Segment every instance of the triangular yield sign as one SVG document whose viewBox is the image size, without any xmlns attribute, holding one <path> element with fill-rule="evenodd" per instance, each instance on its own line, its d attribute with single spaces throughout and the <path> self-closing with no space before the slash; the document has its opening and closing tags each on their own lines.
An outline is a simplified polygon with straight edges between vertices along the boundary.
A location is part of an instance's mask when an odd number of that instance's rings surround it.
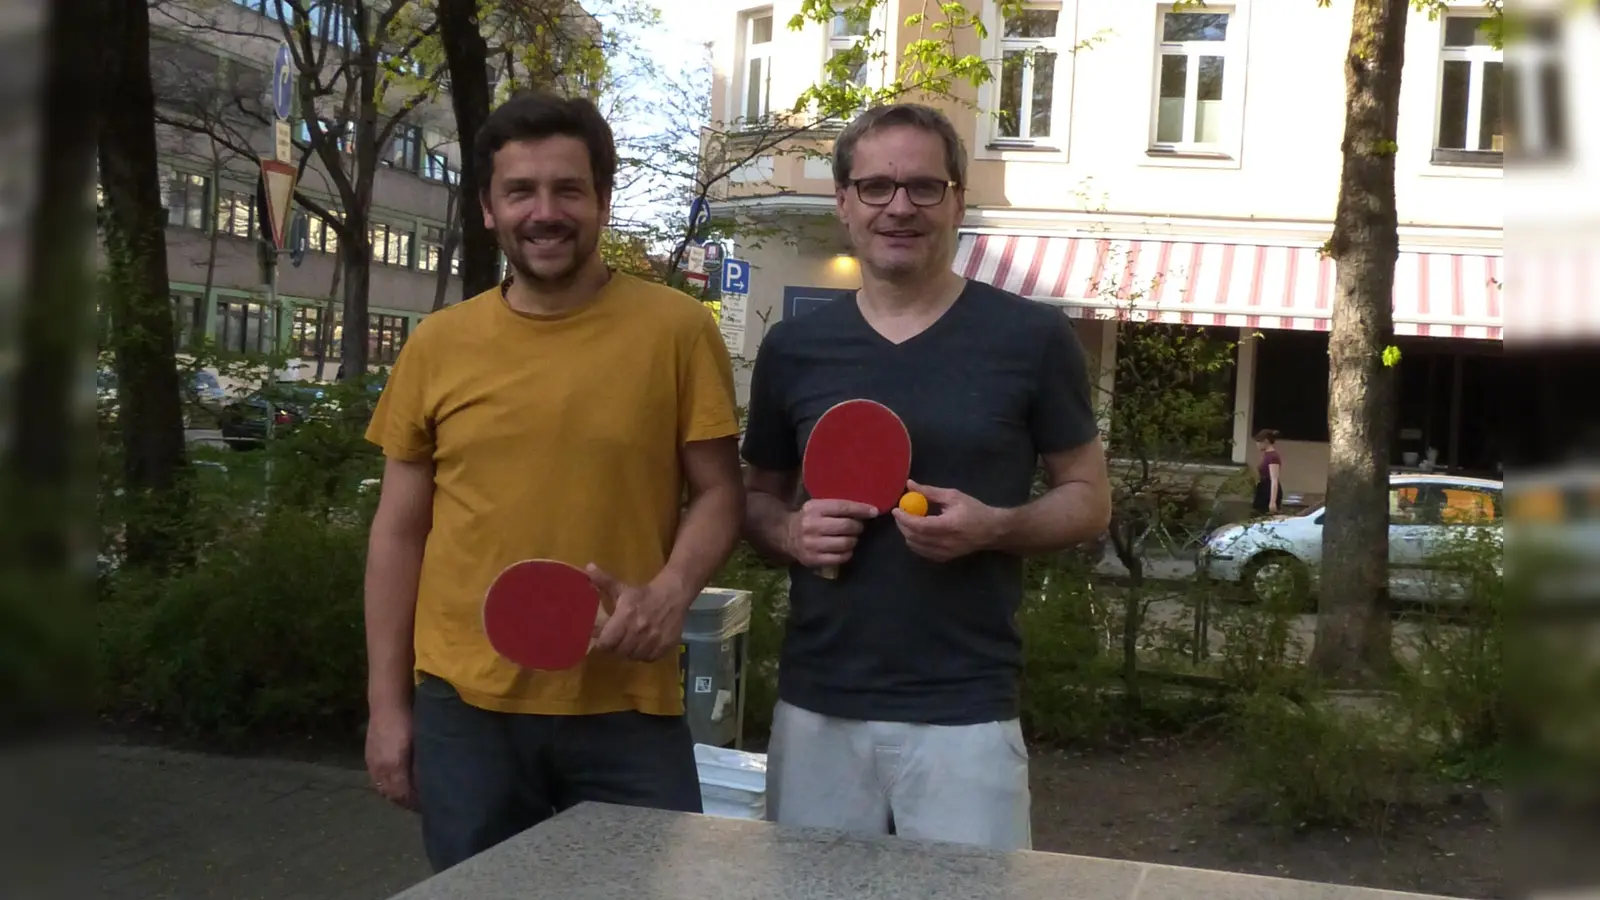
<svg viewBox="0 0 1600 900">
<path fill-rule="evenodd" d="M 288 225 L 294 190 L 297 178 L 297 167 L 291 164 L 263 158 L 260 165 L 267 203 L 269 220 L 274 244 L 280 249 L 284 247 L 287 239 Z"/>
</svg>

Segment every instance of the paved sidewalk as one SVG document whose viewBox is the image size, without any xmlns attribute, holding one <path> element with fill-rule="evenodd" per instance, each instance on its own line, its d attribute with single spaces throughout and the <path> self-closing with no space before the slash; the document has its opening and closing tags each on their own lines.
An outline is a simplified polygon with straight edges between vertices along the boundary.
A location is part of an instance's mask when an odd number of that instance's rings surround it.
<svg viewBox="0 0 1600 900">
<path fill-rule="evenodd" d="M 416 817 L 377 798 L 361 771 L 286 761 L 215 757 L 147 747 L 102 746 L 94 753 L 94 783 L 97 789 L 96 842 L 102 900 L 383 900 L 428 876 Z"/>
</svg>

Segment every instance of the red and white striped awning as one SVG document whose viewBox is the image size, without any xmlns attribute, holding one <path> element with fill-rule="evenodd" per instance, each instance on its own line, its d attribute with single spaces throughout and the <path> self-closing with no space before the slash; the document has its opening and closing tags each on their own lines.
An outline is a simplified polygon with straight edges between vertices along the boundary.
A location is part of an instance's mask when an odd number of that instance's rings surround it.
<svg viewBox="0 0 1600 900">
<path fill-rule="evenodd" d="M 1512 292 L 1508 305 L 1507 338 L 1515 345 L 1528 344 L 1545 345 L 1581 342 L 1591 346 L 1600 335 L 1600 245 L 1580 234 L 1578 238 L 1535 235 L 1520 235 L 1516 247 L 1508 247 L 1506 262 L 1508 290 Z"/>
<path fill-rule="evenodd" d="M 1108 239 L 1006 234 L 969 233 L 962 234 L 953 268 L 962 275 L 1032 299 L 1064 305 L 1072 315 L 1228 327 L 1307 330 L 1328 330 L 1334 298 L 1335 264 L 1314 248 L 1268 245 Z M 1502 340 L 1500 256 L 1402 252 L 1396 266 L 1393 310 L 1396 334 Z"/>
</svg>

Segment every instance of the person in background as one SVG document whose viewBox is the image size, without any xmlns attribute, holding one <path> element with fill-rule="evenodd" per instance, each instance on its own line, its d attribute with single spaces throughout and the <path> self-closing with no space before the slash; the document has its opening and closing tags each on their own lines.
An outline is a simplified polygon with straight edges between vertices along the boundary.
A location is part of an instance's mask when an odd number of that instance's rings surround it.
<svg viewBox="0 0 1600 900">
<path fill-rule="evenodd" d="M 1022 647 L 1015 616 L 1024 595 L 1023 559 L 1091 540 L 1105 529 L 1111 508 L 1107 468 L 1082 350 L 1069 319 L 1058 309 L 963 277 L 952 269 L 957 233 L 965 209 L 966 157 L 955 129 L 943 114 L 925 105 L 891 104 L 863 112 L 836 139 L 833 163 L 837 209 L 861 265 L 861 290 L 776 325 L 762 341 L 753 372 L 743 456 L 749 462 L 746 536 L 763 555 L 788 563 L 791 585 L 768 767 L 769 814 L 776 822 L 1020 850 L 1031 846 L 1028 754 L 1018 717 Z M 832 405 L 856 397 L 882 401 L 902 417 L 913 442 L 910 487 L 931 501 L 931 515 L 805 497 L 798 491 L 804 446 L 820 415 Z M 1041 462 L 1050 486 L 1040 497 L 1030 495 Z M 836 581 L 819 576 L 815 567 L 842 565 Z"/>
<path fill-rule="evenodd" d="M 1272 429 L 1262 429 L 1255 436 L 1255 443 L 1262 457 L 1258 467 L 1258 476 L 1252 506 L 1257 513 L 1275 514 L 1280 511 L 1283 496 L 1282 483 L 1282 459 L 1275 445 L 1280 432 Z"/>
<path fill-rule="evenodd" d="M 481 213 L 509 263 L 512 276 L 491 290 L 431 314 L 400 352 L 366 434 L 386 455 L 379 505 L 371 529 L 365 586 L 370 708 L 365 761 L 377 791 L 396 804 L 420 810 L 425 853 L 436 872 L 450 867 L 584 800 L 700 813 L 699 779 L 681 694 L 678 652 L 687 609 L 735 546 L 743 513 L 734 382 L 726 347 L 708 308 L 683 293 L 608 269 L 598 248 L 609 217 L 617 160 L 612 130 L 591 101 L 521 93 L 497 107 L 475 138 Z M 482 603 L 490 583 L 508 564 L 547 557 L 583 567 L 615 606 L 587 660 L 560 673 L 528 671 L 497 655 L 483 632 Z"/>
</svg>

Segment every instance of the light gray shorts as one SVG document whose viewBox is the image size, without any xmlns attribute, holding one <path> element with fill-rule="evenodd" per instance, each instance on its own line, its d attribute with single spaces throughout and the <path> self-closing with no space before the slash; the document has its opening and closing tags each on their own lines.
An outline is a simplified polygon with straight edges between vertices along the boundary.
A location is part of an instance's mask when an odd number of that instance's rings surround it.
<svg viewBox="0 0 1600 900">
<path fill-rule="evenodd" d="M 780 701 L 776 706 L 768 756 L 767 789 L 768 819 L 783 824 L 834 828 L 864 834 L 890 834 L 920 839 L 979 845 L 1002 850 L 1031 849 L 1030 800 L 1027 749 L 1017 719 L 956 727 L 829 718 Z"/>
</svg>

